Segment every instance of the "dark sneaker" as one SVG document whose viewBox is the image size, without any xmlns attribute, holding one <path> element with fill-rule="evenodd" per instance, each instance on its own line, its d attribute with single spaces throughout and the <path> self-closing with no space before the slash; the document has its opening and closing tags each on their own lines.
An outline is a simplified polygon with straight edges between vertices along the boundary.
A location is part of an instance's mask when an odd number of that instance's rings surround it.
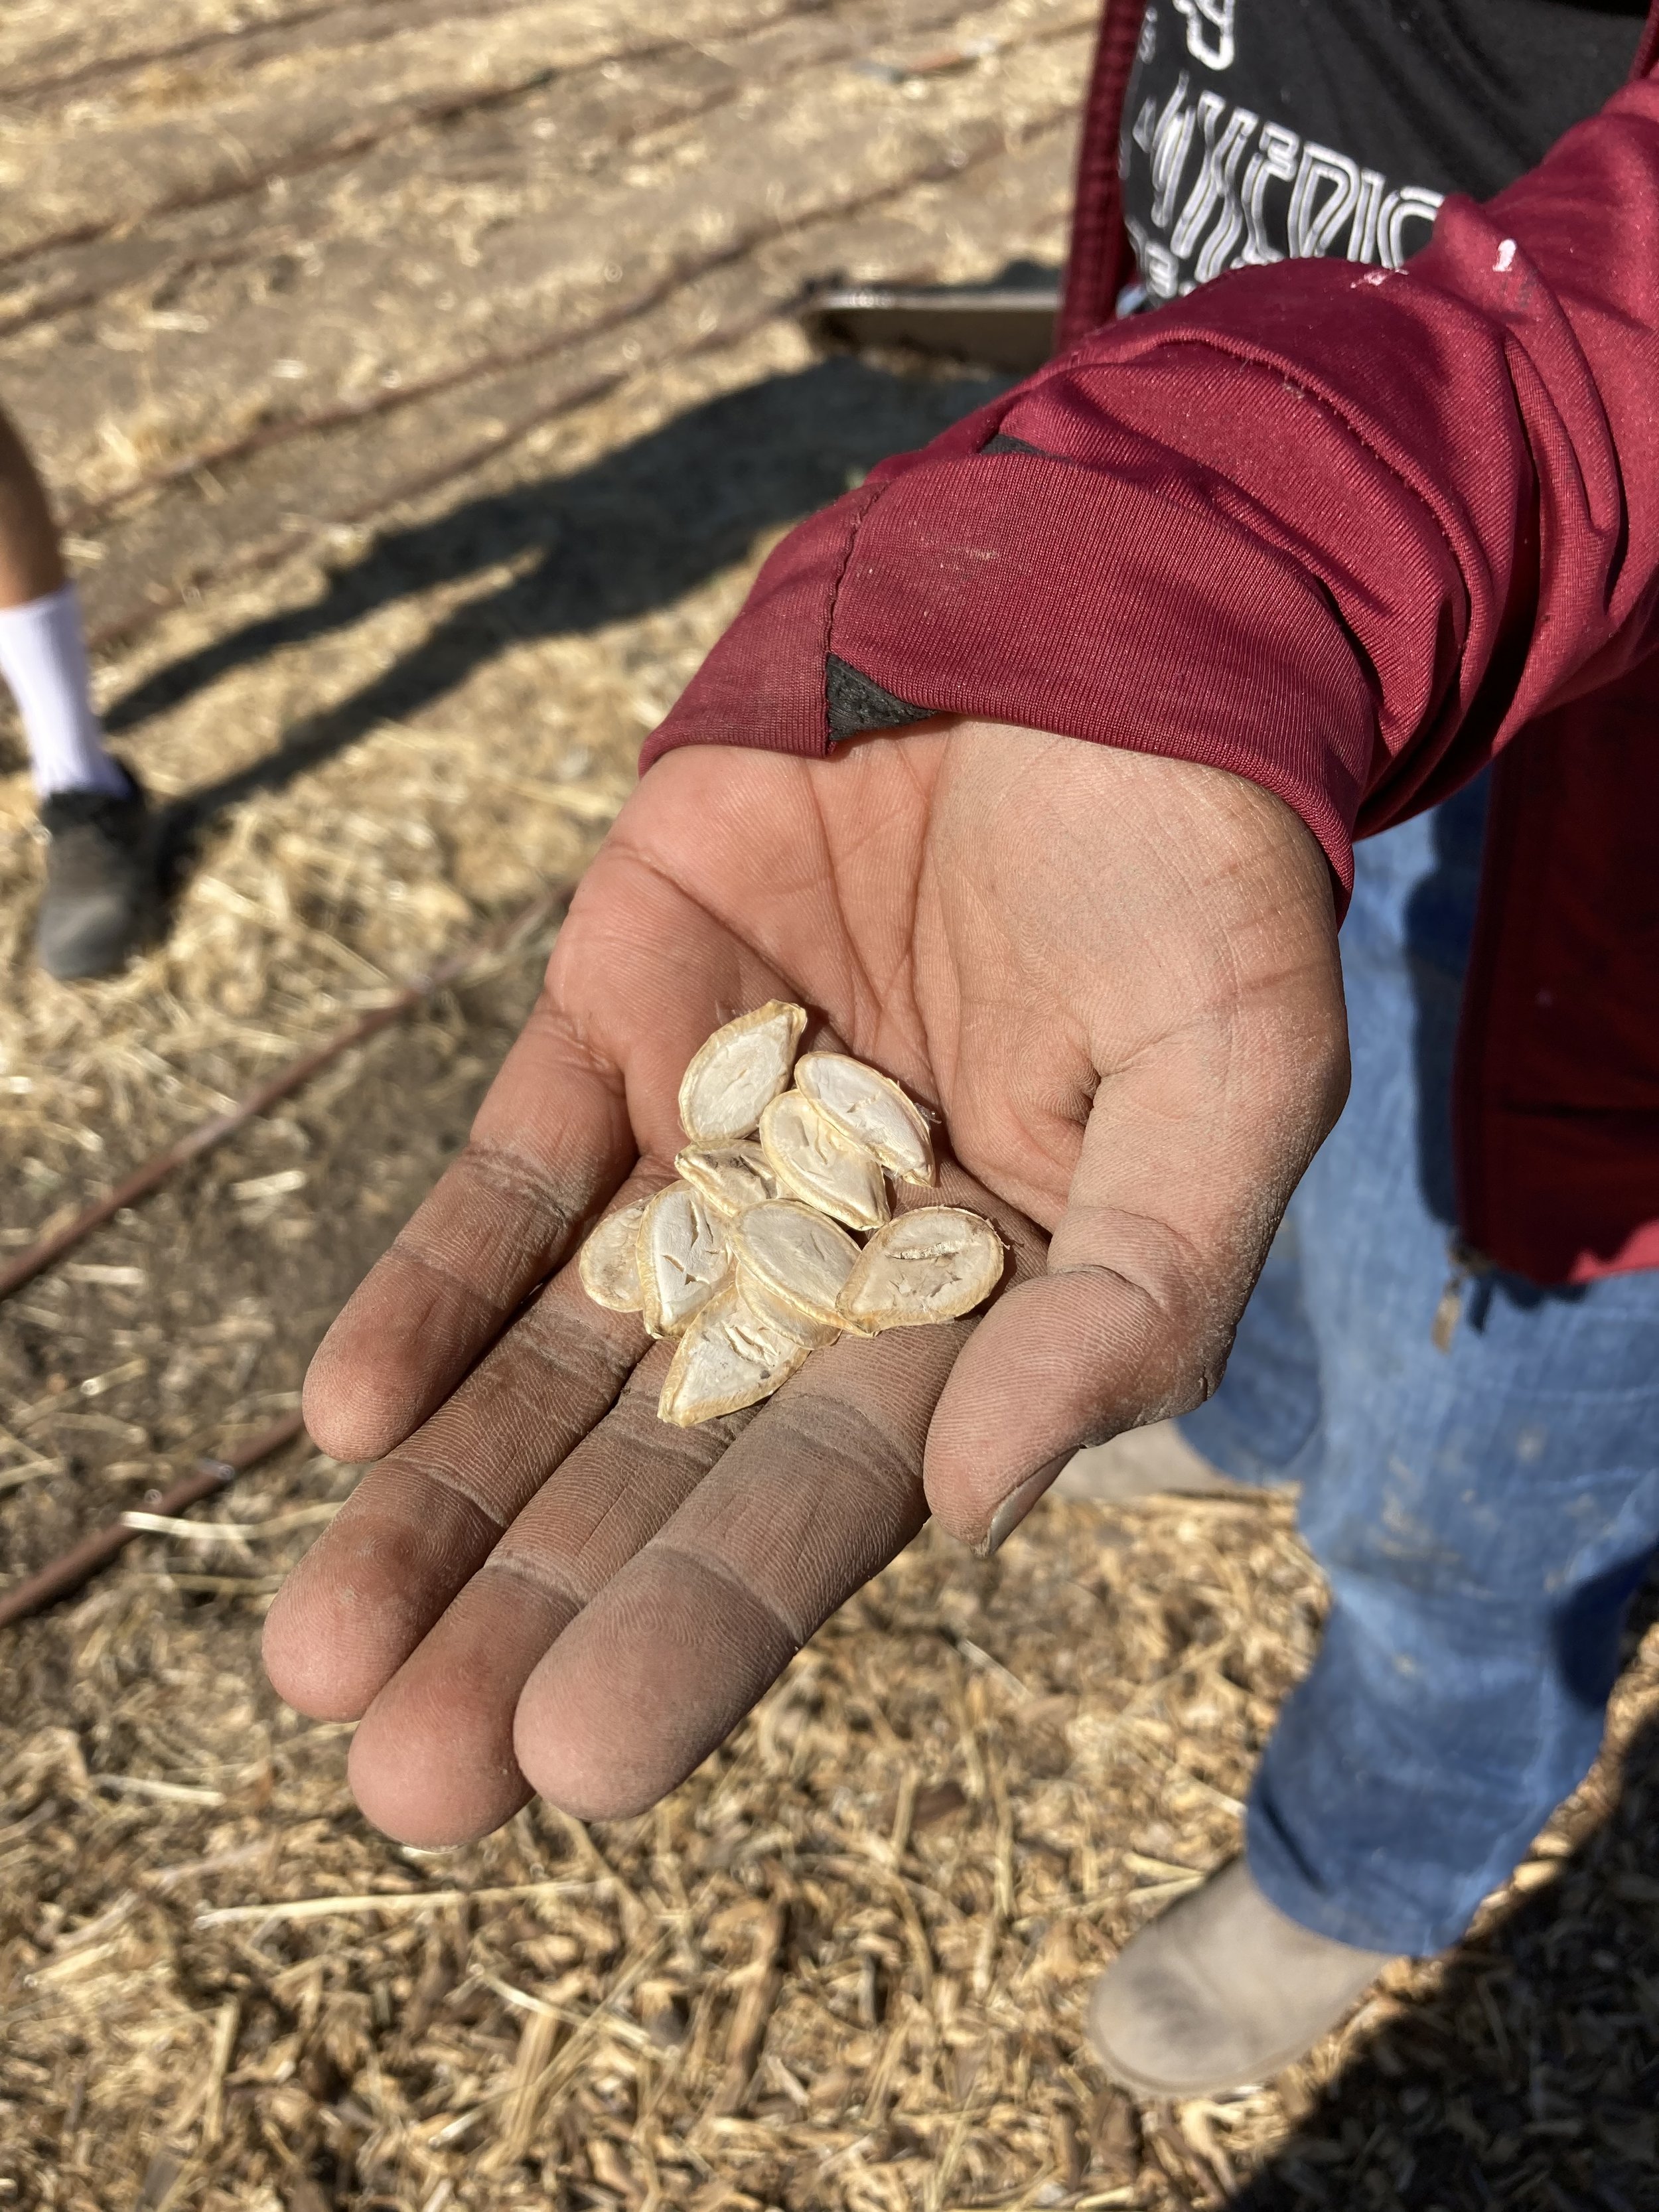
<svg viewBox="0 0 1659 2212">
<path fill-rule="evenodd" d="M 37 925 L 36 951 L 42 965 L 59 981 L 80 980 L 113 973 L 154 934 L 159 917 L 155 826 L 143 793 L 136 782 L 125 797 L 95 790 L 75 790 L 52 794 L 41 804 L 41 823 L 49 837 L 46 883 Z"/>
</svg>

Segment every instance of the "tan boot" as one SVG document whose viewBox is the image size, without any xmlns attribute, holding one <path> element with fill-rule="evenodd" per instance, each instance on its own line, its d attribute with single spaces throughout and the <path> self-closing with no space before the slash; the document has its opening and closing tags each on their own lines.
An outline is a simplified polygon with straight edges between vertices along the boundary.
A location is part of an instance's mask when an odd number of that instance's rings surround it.
<svg viewBox="0 0 1659 2212">
<path fill-rule="evenodd" d="M 1241 1856 L 1136 1935 L 1095 1984 L 1088 2010 L 1088 2039 L 1110 2077 L 1142 2096 L 1181 2099 L 1212 2094 L 1267 2079 L 1302 2057 L 1340 2021 L 1390 1960 L 1390 1954 L 1355 1948 L 1304 1929 L 1279 1911 L 1257 1888 Z"/>
</svg>

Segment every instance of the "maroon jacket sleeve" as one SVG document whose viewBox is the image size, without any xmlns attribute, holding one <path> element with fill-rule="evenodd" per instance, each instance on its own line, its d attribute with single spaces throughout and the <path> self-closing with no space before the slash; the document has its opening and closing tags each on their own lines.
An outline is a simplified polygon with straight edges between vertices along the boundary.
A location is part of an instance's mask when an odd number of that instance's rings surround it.
<svg viewBox="0 0 1659 2212">
<path fill-rule="evenodd" d="M 1352 881 L 1352 838 L 1447 794 L 1536 714 L 1607 679 L 1659 642 L 1659 77 L 1646 77 L 1565 137 L 1540 166 L 1489 204 L 1449 200 L 1428 248 L 1395 274 L 1328 259 L 1237 271 L 1151 315 L 1106 327 L 919 453 L 899 457 L 784 541 L 765 564 L 744 609 L 645 752 L 708 741 L 823 756 L 837 737 L 942 712 L 988 717 L 1225 767 L 1279 793 L 1310 825 L 1345 885 Z"/>
</svg>

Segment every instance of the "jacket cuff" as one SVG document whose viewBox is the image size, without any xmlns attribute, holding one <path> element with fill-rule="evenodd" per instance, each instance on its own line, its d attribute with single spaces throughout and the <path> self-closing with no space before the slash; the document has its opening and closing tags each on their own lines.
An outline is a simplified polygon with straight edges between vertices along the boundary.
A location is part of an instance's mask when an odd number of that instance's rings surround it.
<svg viewBox="0 0 1659 2212">
<path fill-rule="evenodd" d="M 943 713 L 1002 721 L 1224 768 L 1276 793 L 1308 823 L 1346 892 L 1352 881 L 1352 830 L 1376 744 L 1376 712 L 1364 661 L 1326 589 L 1291 559 L 1172 476 L 1150 444 L 1103 470 L 1022 448 L 921 458 L 872 480 L 792 533 L 766 562 L 743 610 L 643 752 L 641 766 L 685 743 L 722 743 L 824 757 L 846 726 L 848 691 L 876 701 L 864 728 Z"/>
</svg>

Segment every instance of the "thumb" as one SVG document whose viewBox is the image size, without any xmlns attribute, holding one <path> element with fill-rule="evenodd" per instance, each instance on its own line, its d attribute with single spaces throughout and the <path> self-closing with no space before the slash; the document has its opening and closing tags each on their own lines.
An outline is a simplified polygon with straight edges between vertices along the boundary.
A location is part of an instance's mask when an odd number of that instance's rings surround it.
<svg viewBox="0 0 1659 2212">
<path fill-rule="evenodd" d="M 1219 1383 L 1237 1322 L 1295 1185 L 1341 1109 L 1348 1082 L 1346 1031 L 1333 939 L 1329 959 L 1253 1006 L 1206 1017 L 1102 1079 L 1090 1115 L 1064 1214 L 1050 1243 L 1048 1273 L 1017 1285 L 985 1317 L 959 1357 L 931 1421 L 923 1473 L 934 1517 L 982 1555 L 996 1550 L 1079 1448 L 1199 1405 Z"/>
</svg>

